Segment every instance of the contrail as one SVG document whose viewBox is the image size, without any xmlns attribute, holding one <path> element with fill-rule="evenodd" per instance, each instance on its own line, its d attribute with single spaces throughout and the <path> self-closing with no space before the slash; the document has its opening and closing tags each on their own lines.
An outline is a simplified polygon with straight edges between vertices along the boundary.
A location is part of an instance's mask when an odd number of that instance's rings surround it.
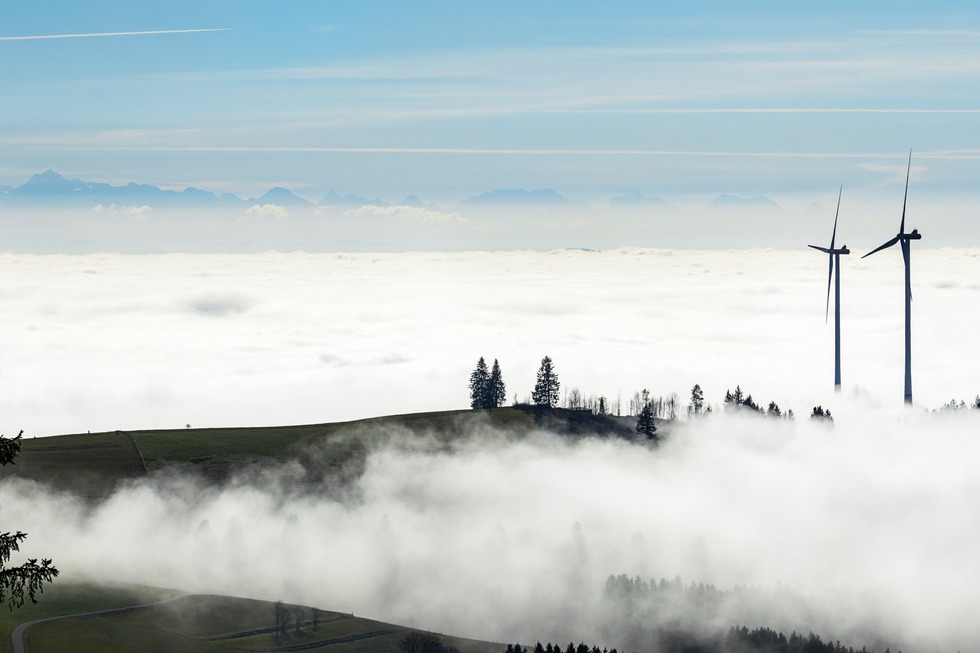
<svg viewBox="0 0 980 653">
<path fill-rule="evenodd" d="M 23 149 L 47 150 L 56 147 L 64 150 L 86 152 L 196 152 L 261 153 L 328 153 L 373 154 L 437 154 L 460 155 L 515 155 L 538 156 L 648 156 L 681 157 L 785 158 L 814 159 L 884 159 L 905 158 L 905 154 L 882 152 L 839 153 L 835 152 L 721 151 L 664 150 L 644 149 L 580 149 L 558 148 L 533 149 L 511 148 L 425 147 L 292 146 L 179 146 L 56 146 L 46 145 L 36 146 L 26 145 Z M 928 151 L 916 156 L 920 158 L 941 160 L 980 159 L 980 149 Z M 4 143 L 0 140 L 0 144 L 20 146 L 20 143 Z"/>
<path fill-rule="evenodd" d="M 136 31 L 120 32 L 87 33 L 44 35 L 10 36 L 0 36 L 0 41 L 15 41 L 52 39 L 83 38 L 124 36 L 175 34 L 229 31 L 234 28 L 200 28 L 198 29 L 166 30 Z"/>
</svg>

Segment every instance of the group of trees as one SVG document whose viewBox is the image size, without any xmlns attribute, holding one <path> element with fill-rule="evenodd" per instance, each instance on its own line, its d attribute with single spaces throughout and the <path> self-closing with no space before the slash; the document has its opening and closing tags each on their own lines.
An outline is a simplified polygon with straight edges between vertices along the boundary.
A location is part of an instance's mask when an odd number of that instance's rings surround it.
<svg viewBox="0 0 980 653">
<path fill-rule="evenodd" d="M 287 637 L 287 631 L 292 623 L 295 635 L 303 634 L 301 628 L 305 621 L 305 609 L 299 606 L 289 607 L 280 600 L 275 602 L 273 606 L 275 618 L 275 641 L 281 641 Z M 310 624 L 315 628 L 319 627 L 320 619 L 319 611 L 315 608 L 311 608 L 312 614 Z"/>
<path fill-rule="evenodd" d="M 825 642 L 816 634 L 802 635 L 794 632 L 788 636 L 764 626 L 753 630 L 740 626 L 727 627 L 727 624 L 751 621 L 757 623 L 775 601 L 784 606 L 788 614 L 804 615 L 813 613 L 812 606 L 800 595 L 785 587 L 769 590 L 740 586 L 725 591 L 709 584 L 695 583 L 686 584 L 679 578 L 646 581 L 638 577 L 608 576 L 602 596 L 602 618 L 599 636 L 612 639 L 626 651 L 654 650 L 664 653 L 869 653 L 866 649 L 855 650 L 838 642 Z"/>
<path fill-rule="evenodd" d="M 476 367 L 471 374 L 469 384 L 471 407 L 475 409 L 497 408 L 502 406 L 506 399 L 506 386 L 503 380 L 498 360 L 496 358 L 489 370 L 483 357 L 480 357 Z M 542 359 L 531 397 L 533 404 L 555 408 L 560 405 L 560 383 L 552 361 L 548 355 Z M 605 411 L 605 397 L 599 399 L 601 410 Z M 577 405 L 581 400 L 580 393 L 574 400 Z"/>
<path fill-rule="evenodd" d="M 565 648 L 558 644 L 547 643 L 545 646 L 538 641 L 531 650 L 532 653 L 617 653 L 617 649 L 614 648 L 610 650 L 605 648 L 600 649 L 597 645 L 589 646 L 583 643 L 576 645 L 571 641 Z M 508 644 L 505 649 L 504 653 L 528 653 L 528 648 L 518 644 Z"/>
<path fill-rule="evenodd" d="M 760 627 L 751 630 L 744 626 L 732 626 L 723 637 L 706 635 L 702 633 L 691 633 L 675 629 L 665 629 L 659 634 L 657 650 L 661 653 L 871 653 L 865 647 L 857 650 L 852 647 L 842 645 L 839 641 L 825 643 L 818 634 L 811 633 L 804 635 L 793 632 L 789 636 L 766 627 Z M 607 649 L 581 643 L 577 646 L 570 642 L 564 649 L 559 645 L 543 645 L 539 642 L 530 650 L 534 653 L 617 653 L 617 648 Z M 508 644 L 504 653 L 529 653 L 529 649 L 518 644 Z M 884 653 L 891 653 L 888 648 Z"/>
<path fill-rule="evenodd" d="M 438 636 L 430 633 L 418 632 L 411 632 L 402 639 L 399 643 L 399 648 L 402 653 L 459 653 L 458 649 L 454 646 L 443 644 Z"/>
<path fill-rule="evenodd" d="M 679 400 L 675 392 L 668 396 L 654 396 L 647 390 L 645 389 L 634 393 L 629 403 L 629 414 L 638 416 L 643 409 L 649 404 L 650 409 L 654 417 L 666 420 L 672 420 L 676 418 L 678 412 Z"/>
<path fill-rule="evenodd" d="M 636 434 L 651 439 L 656 439 L 655 419 L 672 420 L 678 415 L 679 403 L 676 395 L 653 397 L 647 388 L 635 393 L 629 403 L 629 414 L 637 417 Z M 491 370 L 487 366 L 482 356 L 470 376 L 469 388 L 472 408 L 495 408 L 503 406 L 506 399 L 506 387 L 502 378 L 499 363 L 495 358 Z M 560 383 L 551 358 L 546 355 L 541 362 L 530 399 L 534 405 L 556 408 L 561 404 Z M 744 411 L 774 418 L 792 421 L 796 418 L 792 409 L 783 411 L 775 401 L 770 401 L 766 409 L 761 406 L 737 384 L 734 391 L 726 389 L 723 405 L 726 411 Z M 574 410 L 588 410 L 597 415 L 620 414 L 620 403 L 618 398 L 611 408 L 605 396 L 584 397 L 578 388 L 572 388 L 565 399 L 565 407 Z M 686 411 L 689 417 L 700 417 L 711 413 L 712 409 L 705 399 L 704 392 L 699 384 L 694 384 Z M 955 400 L 943 405 L 942 410 L 980 409 L 980 394 L 972 404 Z M 815 405 L 810 414 L 811 419 L 831 423 L 833 419 L 830 410 Z"/>
<path fill-rule="evenodd" d="M 492 367 L 489 371 L 484 359 L 481 355 L 474 371 L 471 373 L 469 386 L 471 402 L 471 408 L 478 409 L 498 408 L 502 406 L 506 399 L 506 388 L 498 361 L 495 358 Z"/>
<path fill-rule="evenodd" d="M 980 409 L 980 394 L 978 394 L 971 404 L 967 404 L 962 398 L 958 403 L 955 399 L 952 399 L 941 407 L 941 411 L 948 411 L 972 409 Z"/>
<path fill-rule="evenodd" d="M 825 409 L 819 405 L 812 408 L 810 418 L 813 420 L 822 421 L 831 423 L 833 422 L 833 418 L 829 409 Z"/>
<path fill-rule="evenodd" d="M 767 408 L 764 409 L 755 402 L 750 394 L 745 394 L 737 384 L 734 392 L 726 389 L 724 404 L 726 411 L 746 411 L 777 419 L 794 420 L 795 416 L 791 409 L 784 412 L 775 401 L 770 401 Z M 696 384 L 695 388 L 700 389 Z"/>
</svg>

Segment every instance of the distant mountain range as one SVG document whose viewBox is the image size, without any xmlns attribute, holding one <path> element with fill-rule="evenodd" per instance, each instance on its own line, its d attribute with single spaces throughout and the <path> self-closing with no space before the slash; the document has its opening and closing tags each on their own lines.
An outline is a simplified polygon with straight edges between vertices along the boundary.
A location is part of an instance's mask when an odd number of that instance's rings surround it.
<svg viewBox="0 0 980 653">
<path fill-rule="evenodd" d="M 0 204 L 92 207 L 99 205 L 149 206 L 153 208 L 184 207 L 217 207 L 238 208 L 269 204 L 287 208 L 311 209 L 317 206 L 347 209 L 365 206 L 426 208 L 426 204 L 415 195 L 409 195 L 399 202 L 393 204 L 382 200 L 331 191 L 316 204 L 283 187 L 273 187 L 258 197 L 242 198 L 230 193 L 219 194 L 190 186 L 180 191 L 162 189 L 154 185 L 131 182 L 120 186 L 67 178 L 51 169 L 34 175 L 21 186 L 0 185 Z M 531 190 L 518 188 L 492 190 L 460 202 L 460 206 L 479 207 L 552 207 L 580 205 L 550 188 Z M 609 200 L 609 206 L 621 208 L 676 208 L 663 199 L 636 191 L 630 194 L 614 197 Z M 712 204 L 721 207 L 751 209 L 776 209 L 780 206 L 765 196 L 746 197 L 724 194 L 716 198 Z"/>
<path fill-rule="evenodd" d="M 257 198 L 242 198 L 230 193 L 218 194 L 190 186 L 181 191 L 161 189 L 155 185 L 131 183 L 119 186 L 103 183 L 66 178 L 54 170 L 48 170 L 33 176 L 20 187 L 0 186 L 0 200 L 23 204 L 87 205 L 104 204 L 149 205 L 155 207 L 190 206 L 218 206 L 239 207 L 257 204 L 273 204 L 286 207 L 313 207 L 314 203 L 296 195 L 284 187 L 273 187 Z"/>
<path fill-rule="evenodd" d="M 155 185 L 131 183 L 121 186 L 67 178 L 52 169 L 34 175 L 21 186 L 0 185 L 0 203 L 51 205 L 89 207 L 100 204 L 135 205 L 148 205 L 152 207 L 243 207 L 270 204 L 290 208 L 312 208 L 316 206 L 347 208 L 369 205 L 390 206 L 388 202 L 352 194 L 341 195 L 332 190 L 317 204 L 297 195 L 284 187 L 273 187 L 258 197 L 242 198 L 230 193 L 219 194 L 190 186 L 181 191 L 161 189 Z M 424 204 L 416 195 L 410 195 L 396 205 L 423 208 Z"/>
<path fill-rule="evenodd" d="M 648 207 L 655 206 L 665 207 L 670 205 L 663 199 L 656 196 L 647 196 L 637 190 L 631 194 L 614 197 L 609 200 L 609 204 L 613 206 L 644 206 Z"/>
</svg>

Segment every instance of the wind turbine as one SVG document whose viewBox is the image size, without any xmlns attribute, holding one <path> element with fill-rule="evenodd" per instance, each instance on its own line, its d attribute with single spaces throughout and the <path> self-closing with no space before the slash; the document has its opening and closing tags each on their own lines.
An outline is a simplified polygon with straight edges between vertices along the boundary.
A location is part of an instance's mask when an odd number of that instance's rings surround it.
<svg viewBox="0 0 980 653">
<path fill-rule="evenodd" d="M 910 271 L 910 241 L 922 239 L 916 228 L 910 233 L 905 233 L 905 219 L 911 158 L 911 149 L 910 151 L 900 231 L 896 236 L 862 257 L 863 258 L 899 243 L 901 246 L 905 269 L 905 377 L 904 398 L 905 404 L 912 404 L 911 363 L 911 294 Z"/>
<path fill-rule="evenodd" d="M 825 248 L 813 245 L 808 246 L 829 255 L 829 265 L 827 299 L 825 322 L 829 317 L 829 306 L 831 283 L 833 278 L 835 289 L 835 391 L 840 393 L 841 385 L 840 336 L 840 255 L 846 255 L 850 253 L 849 249 L 845 245 L 835 250 L 836 227 L 839 215 L 839 210 L 842 191 L 841 185 L 831 242 L 829 248 Z M 835 267 L 838 272 L 835 276 Z"/>
</svg>

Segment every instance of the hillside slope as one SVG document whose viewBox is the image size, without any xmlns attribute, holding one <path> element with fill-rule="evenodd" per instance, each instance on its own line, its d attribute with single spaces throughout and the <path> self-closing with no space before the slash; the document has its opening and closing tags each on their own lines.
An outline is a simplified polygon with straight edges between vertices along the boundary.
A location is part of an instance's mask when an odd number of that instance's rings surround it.
<svg viewBox="0 0 980 653">
<path fill-rule="evenodd" d="M 570 436 L 590 435 L 631 435 L 631 418 L 599 416 L 583 411 L 523 406 L 483 410 L 462 410 L 380 417 L 349 422 L 273 427 L 159 430 L 65 435 L 25 440 L 15 465 L 3 470 L 7 475 L 30 479 L 95 501 L 108 495 L 118 484 L 149 475 L 176 472 L 193 474 L 218 485 L 253 467 L 267 468 L 293 461 L 300 462 L 304 473 L 296 482 L 327 488 L 341 486 L 358 477 L 370 449 L 392 439 L 412 434 L 426 436 L 447 445 L 464 436 L 478 435 L 481 429 L 496 429 L 521 437 L 533 430 L 544 430 Z"/>
</svg>

